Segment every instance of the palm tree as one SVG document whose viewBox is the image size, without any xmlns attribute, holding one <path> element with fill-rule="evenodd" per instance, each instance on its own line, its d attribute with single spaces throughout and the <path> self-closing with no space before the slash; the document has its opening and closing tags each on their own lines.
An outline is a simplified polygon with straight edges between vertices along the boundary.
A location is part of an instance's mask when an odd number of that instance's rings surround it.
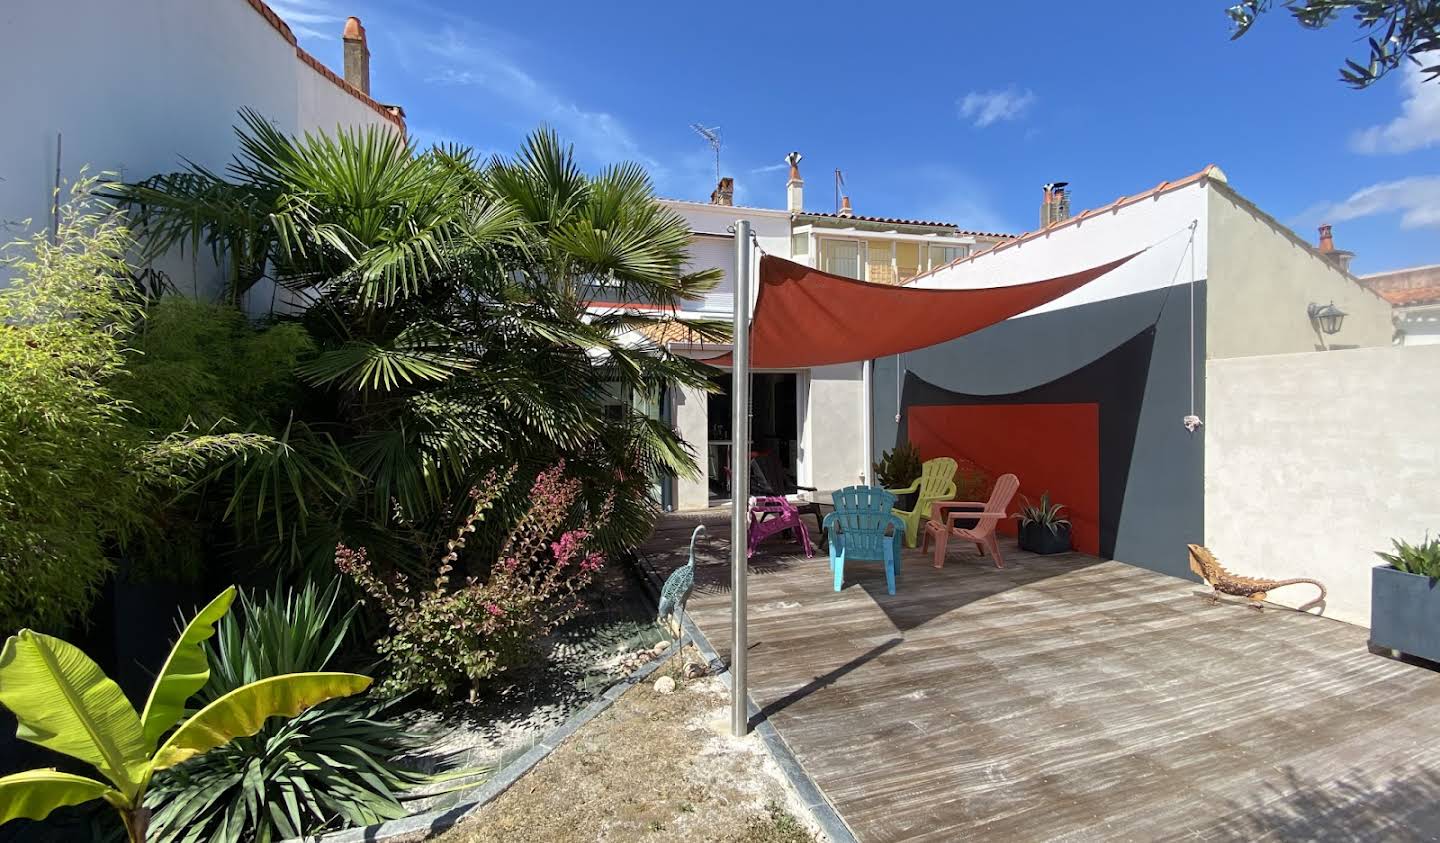
<svg viewBox="0 0 1440 843">
<path fill-rule="evenodd" d="M 197 167 L 116 188 L 155 250 L 205 244 L 230 267 L 225 296 L 234 303 L 266 276 L 302 302 L 298 318 L 314 339 L 319 351 L 297 371 L 311 389 L 287 431 L 300 442 L 293 454 L 330 454 L 329 441 L 360 482 L 328 511 L 327 525 L 291 516 L 275 542 L 293 556 L 303 547 L 324 548 L 335 526 L 430 535 L 446 532 L 454 505 L 491 467 L 566 459 L 572 470 L 590 475 L 591 507 L 610 506 L 619 544 L 648 529 L 655 508 L 643 491 L 654 471 L 694 472 L 694 456 L 673 431 L 631 409 L 607 416 L 608 391 L 647 392 L 665 383 L 709 389 L 709 368 L 648 340 L 646 330 L 676 319 L 668 309 L 713 288 L 718 271 L 686 272 L 689 226 L 658 202 L 644 170 L 627 163 L 588 177 L 575 163 L 573 151 L 546 128 L 533 134 L 515 158 L 481 161 L 464 148 L 417 151 L 402 136 L 374 127 L 328 136 L 286 137 L 253 112 L 244 112 L 239 154 L 223 177 Z M 238 464 L 230 475 L 235 497 L 251 502 L 256 522 L 282 518 L 286 506 L 304 513 L 310 495 L 334 502 L 336 487 L 323 482 L 339 470 L 327 459 L 278 459 L 262 471 Z M 724 339 L 723 323 L 686 322 L 700 337 Z M 644 302 L 661 308 L 597 307 L 600 302 Z"/>
</svg>

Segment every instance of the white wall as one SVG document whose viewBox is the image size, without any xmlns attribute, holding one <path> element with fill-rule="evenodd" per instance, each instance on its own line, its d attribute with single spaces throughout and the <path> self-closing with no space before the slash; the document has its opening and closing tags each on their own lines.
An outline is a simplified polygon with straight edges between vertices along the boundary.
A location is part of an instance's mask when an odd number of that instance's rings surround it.
<svg viewBox="0 0 1440 843">
<path fill-rule="evenodd" d="M 1413 541 L 1440 531 L 1440 441 L 1435 420 L 1440 401 L 1440 346 L 1378 348 L 1210 360 L 1207 365 L 1205 444 L 1205 542 L 1227 568 L 1239 574 L 1272 578 L 1309 577 L 1322 580 L 1330 591 L 1324 615 L 1349 622 L 1369 626 L 1370 568 L 1378 562 L 1373 552 L 1389 548 L 1391 536 Z M 1314 598 L 1314 588 L 1300 584 L 1272 592 L 1271 600 L 1297 606 Z"/>
<path fill-rule="evenodd" d="M 788 215 L 780 211 L 715 205 L 674 200 L 661 200 L 663 204 L 681 216 L 698 236 L 694 239 L 692 268 L 721 268 L 725 275 L 706 301 L 685 303 L 683 309 L 687 311 L 733 312 L 734 275 L 733 236 L 727 229 L 739 219 L 749 219 L 760 248 L 765 253 L 788 259 L 790 255 L 790 224 Z"/>
<path fill-rule="evenodd" d="M 0 113 L 6 116 L 0 136 L 0 214 L 6 241 L 24 232 L 19 222 L 28 218 L 41 228 L 47 223 L 56 167 L 56 135 L 63 132 L 62 177 L 72 180 L 87 163 L 92 172 L 111 171 L 130 181 L 181 168 L 182 157 L 221 172 L 236 148 L 233 129 L 240 108 L 253 108 L 287 132 L 334 128 L 336 124 L 397 126 L 300 60 L 293 45 L 246 0 L 50 0 L 0 3 L 0 80 Z M 163 265 L 181 289 L 213 289 L 216 273 L 206 260 L 198 267 L 178 258 Z"/>
<path fill-rule="evenodd" d="M 828 491 L 859 483 L 861 473 L 866 469 L 863 436 L 863 420 L 867 408 L 864 399 L 861 363 L 854 363 L 811 368 L 809 372 L 808 394 L 801 443 L 800 483 Z"/>
<path fill-rule="evenodd" d="M 697 477 L 691 479 L 677 478 L 676 508 L 682 510 L 708 507 L 709 498 L 708 447 L 709 440 L 708 411 L 708 394 L 700 389 L 680 388 L 674 392 L 674 426 L 677 434 L 693 448 L 700 472 Z"/>
<path fill-rule="evenodd" d="M 1067 295 L 1022 315 L 1031 315 L 1129 295 L 1174 284 L 1178 289 L 1191 280 L 1189 245 L 1191 222 L 1198 222 L 1195 237 L 1195 273 L 1197 280 L 1204 279 L 1208 242 L 1207 207 L 1208 179 L 1202 179 L 1158 196 L 1062 226 L 1015 245 L 1003 246 L 919 279 L 913 286 L 925 288 L 984 288 L 1044 280 L 1100 265 L 1142 250 L 1149 250 L 1121 267 Z"/>
</svg>

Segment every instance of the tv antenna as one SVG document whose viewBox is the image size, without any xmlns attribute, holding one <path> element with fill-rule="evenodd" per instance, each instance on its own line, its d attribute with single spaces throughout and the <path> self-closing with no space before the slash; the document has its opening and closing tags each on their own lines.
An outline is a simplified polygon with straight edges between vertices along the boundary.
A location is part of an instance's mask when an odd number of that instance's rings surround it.
<svg viewBox="0 0 1440 843">
<path fill-rule="evenodd" d="M 721 177 L 720 155 L 722 146 L 721 127 L 707 127 L 700 123 L 691 123 L 691 128 L 709 144 L 715 154 L 716 176 L 717 184 Z"/>
<path fill-rule="evenodd" d="M 843 174 L 840 168 L 834 169 L 835 189 L 835 213 L 839 213 L 840 205 L 841 193 L 845 183 Z"/>
</svg>

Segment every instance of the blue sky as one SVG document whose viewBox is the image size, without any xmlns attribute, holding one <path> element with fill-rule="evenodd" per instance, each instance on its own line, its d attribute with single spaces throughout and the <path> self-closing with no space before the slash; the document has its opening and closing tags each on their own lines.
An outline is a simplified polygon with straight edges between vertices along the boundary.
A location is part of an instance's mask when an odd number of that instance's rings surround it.
<svg viewBox="0 0 1440 843">
<path fill-rule="evenodd" d="M 645 164 L 665 197 L 706 200 L 714 182 L 714 157 L 688 126 L 697 121 L 723 129 L 722 171 L 737 180 L 737 203 L 783 208 L 786 151 L 802 151 L 809 209 L 833 210 L 833 169 L 842 168 L 857 213 L 946 220 L 974 229 L 1016 232 L 1034 228 L 1042 183 L 1069 180 L 1077 212 L 1219 163 L 1238 191 L 1313 242 L 1318 222 L 1335 224 L 1337 245 L 1355 251 L 1359 273 L 1440 262 L 1440 83 L 1419 84 L 1417 73 L 1398 74 L 1361 93 L 1335 80 L 1341 58 L 1364 51 L 1348 24 L 1310 33 L 1277 13 L 1238 42 L 1229 42 L 1224 0 L 1111 3 L 831 3 L 785 7 L 762 4 L 397 2 L 390 0 L 271 0 L 310 51 L 337 69 L 341 66 L 340 31 L 345 14 L 360 15 L 371 39 L 373 95 L 404 106 L 417 141 L 458 141 L 483 151 L 512 152 L 534 126 L 547 122 L 573 143 L 588 169 L 625 158 Z"/>
</svg>

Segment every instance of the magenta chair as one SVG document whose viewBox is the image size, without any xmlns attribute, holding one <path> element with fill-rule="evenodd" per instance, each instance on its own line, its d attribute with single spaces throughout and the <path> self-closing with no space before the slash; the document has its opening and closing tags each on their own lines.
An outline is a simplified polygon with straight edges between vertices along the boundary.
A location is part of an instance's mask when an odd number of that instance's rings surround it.
<svg viewBox="0 0 1440 843">
<path fill-rule="evenodd" d="M 807 558 L 813 557 L 813 548 L 808 531 L 800 519 L 800 513 L 794 504 L 782 496 L 760 496 L 753 499 L 749 509 L 750 523 L 748 534 L 747 557 L 752 556 L 760 542 L 779 533 L 793 530 L 797 535 Z"/>
</svg>

